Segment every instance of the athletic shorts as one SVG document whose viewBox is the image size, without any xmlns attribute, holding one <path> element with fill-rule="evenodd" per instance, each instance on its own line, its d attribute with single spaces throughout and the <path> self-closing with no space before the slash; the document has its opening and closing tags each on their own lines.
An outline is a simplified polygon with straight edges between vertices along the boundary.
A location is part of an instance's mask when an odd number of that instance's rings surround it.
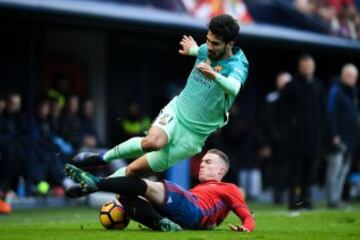
<svg viewBox="0 0 360 240">
<path fill-rule="evenodd" d="M 183 126 L 178 120 L 176 113 L 176 97 L 171 102 L 162 109 L 160 113 L 154 121 L 152 127 L 160 128 L 166 133 L 168 138 L 168 142 L 161 150 L 152 152 L 146 154 L 149 166 L 155 172 L 161 172 L 165 170 L 174 165 L 180 161 L 187 159 L 193 156 L 201 151 L 207 136 L 200 136 L 192 132 Z"/>
<path fill-rule="evenodd" d="M 190 192 L 185 190 L 180 186 L 176 184 L 169 181 L 164 180 L 165 190 L 165 196 L 163 204 L 158 209 L 164 216 L 175 222 L 185 229 L 198 229 L 201 223 L 202 216 L 202 212 L 198 204 L 198 199 L 195 195 Z"/>
</svg>

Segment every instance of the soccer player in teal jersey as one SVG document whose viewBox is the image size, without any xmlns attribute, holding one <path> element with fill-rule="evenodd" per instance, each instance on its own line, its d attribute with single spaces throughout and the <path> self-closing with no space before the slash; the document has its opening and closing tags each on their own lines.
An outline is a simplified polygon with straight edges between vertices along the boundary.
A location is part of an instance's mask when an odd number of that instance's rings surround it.
<svg viewBox="0 0 360 240">
<path fill-rule="evenodd" d="M 184 36 L 180 42 L 181 48 L 178 53 L 187 56 L 196 56 L 196 62 L 189 76 L 185 87 L 180 94 L 172 99 L 161 111 L 145 137 L 134 137 L 120 144 L 107 152 L 99 154 L 84 152 L 74 156 L 74 164 L 82 169 L 92 165 L 104 165 L 116 159 L 138 158 L 127 166 L 118 170 L 109 177 L 122 176 L 141 176 L 148 173 L 163 171 L 180 161 L 188 158 L 200 152 L 208 136 L 225 125 L 228 119 L 228 112 L 234 100 L 240 89 L 244 84 L 248 74 L 248 62 L 242 50 L 233 46 L 239 33 L 239 25 L 231 16 L 225 14 L 213 18 L 210 23 L 206 43 L 199 47 L 191 36 Z"/>
</svg>

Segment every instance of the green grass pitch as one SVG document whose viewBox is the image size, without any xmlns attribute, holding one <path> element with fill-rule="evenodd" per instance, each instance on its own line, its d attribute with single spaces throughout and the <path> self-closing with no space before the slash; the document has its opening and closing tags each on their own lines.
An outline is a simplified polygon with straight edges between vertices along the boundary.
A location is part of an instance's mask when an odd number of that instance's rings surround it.
<svg viewBox="0 0 360 240">
<path fill-rule="evenodd" d="M 0 239 L 9 240 L 62 239 L 71 240 L 75 239 L 96 240 L 108 239 L 119 240 L 150 240 L 154 239 L 159 240 L 181 240 L 185 239 L 192 240 L 229 240 L 252 239 L 317 239 L 360 239 L 360 204 L 353 204 L 345 210 L 328 210 L 324 208 L 319 208 L 313 211 L 307 212 L 302 212 L 298 217 L 291 217 L 285 209 L 261 204 L 250 204 L 256 220 L 256 228 L 254 232 L 250 233 L 239 233 L 228 230 L 227 225 L 230 223 L 237 223 L 236 215 L 230 215 L 221 226 L 211 231 L 185 231 L 174 233 L 164 233 L 139 229 L 137 223 L 133 222 L 123 231 L 115 230 L 104 230 L 98 221 L 99 210 L 82 207 L 78 208 L 42 209 L 19 210 L 8 216 L 0 215 Z"/>
</svg>

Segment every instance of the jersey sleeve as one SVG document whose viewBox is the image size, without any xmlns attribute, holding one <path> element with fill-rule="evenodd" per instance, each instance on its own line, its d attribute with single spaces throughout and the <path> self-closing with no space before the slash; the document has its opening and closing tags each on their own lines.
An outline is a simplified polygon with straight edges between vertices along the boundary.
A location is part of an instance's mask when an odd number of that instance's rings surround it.
<svg viewBox="0 0 360 240">
<path fill-rule="evenodd" d="M 201 62 L 206 61 L 207 57 L 207 45 L 205 44 L 201 44 L 199 48 L 196 62 L 197 64 Z"/>
<path fill-rule="evenodd" d="M 220 87 L 226 93 L 233 96 L 236 96 L 239 91 L 241 86 L 240 82 L 236 79 L 232 77 L 227 78 L 222 75 L 218 73 L 216 73 L 216 77 L 214 80 Z"/>
<path fill-rule="evenodd" d="M 234 213 L 240 218 L 242 223 L 244 227 L 250 231 L 252 231 L 255 227 L 255 222 L 250 210 L 244 200 L 244 197 L 237 186 L 233 184 L 230 184 L 226 192 L 227 192 L 225 199 L 224 199 L 229 208 L 231 208 Z"/>
<path fill-rule="evenodd" d="M 244 54 L 242 54 L 237 62 L 233 63 L 232 62 L 231 70 L 228 76 L 228 77 L 232 77 L 240 81 L 241 85 L 242 86 L 243 86 L 248 76 L 248 69 L 249 65 L 247 60 Z"/>
</svg>

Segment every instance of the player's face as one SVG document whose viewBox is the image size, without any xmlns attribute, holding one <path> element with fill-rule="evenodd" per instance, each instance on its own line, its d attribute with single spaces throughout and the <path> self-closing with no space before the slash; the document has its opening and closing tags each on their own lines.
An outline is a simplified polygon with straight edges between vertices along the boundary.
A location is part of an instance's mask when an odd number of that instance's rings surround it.
<svg viewBox="0 0 360 240">
<path fill-rule="evenodd" d="M 221 180 L 224 174 L 225 168 L 222 162 L 222 161 L 218 155 L 213 153 L 207 153 L 202 159 L 200 166 L 199 174 L 199 178 L 200 182 L 211 180 Z"/>
<path fill-rule="evenodd" d="M 218 60 L 222 58 L 225 55 L 226 51 L 227 44 L 220 39 L 215 36 L 211 31 L 208 31 L 207 38 L 206 42 L 208 50 L 208 57 L 211 59 Z"/>
</svg>

